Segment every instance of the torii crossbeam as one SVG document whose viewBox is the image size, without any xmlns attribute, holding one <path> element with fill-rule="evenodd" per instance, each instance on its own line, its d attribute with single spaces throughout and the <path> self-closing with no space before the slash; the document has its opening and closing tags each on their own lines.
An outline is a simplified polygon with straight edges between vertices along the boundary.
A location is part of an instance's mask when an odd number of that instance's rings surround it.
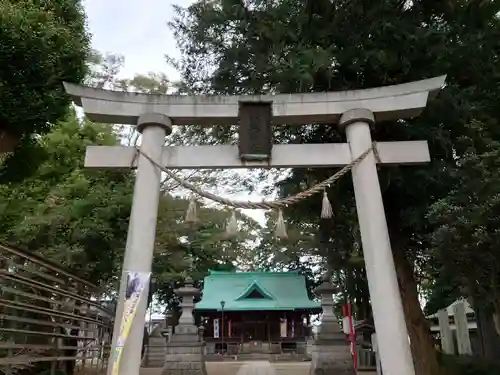
<svg viewBox="0 0 500 375">
<path fill-rule="evenodd" d="M 272 149 L 272 155 L 269 161 L 247 161 L 239 159 L 237 146 L 163 146 L 162 156 L 158 162 L 169 169 L 209 169 L 232 168 L 295 168 L 306 167 L 310 168 L 331 167 L 342 167 L 352 162 L 351 152 L 348 143 L 336 143 L 332 144 L 306 144 L 274 145 Z M 381 164 L 386 165 L 415 164 L 429 163 L 430 157 L 427 141 L 405 141 L 403 142 L 378 142 L 376 146 Z M 86 153 L 85 166 L 93 168 L 136 168 L 138 163 L 135 147 L 119 146 L 89 146 Z"/>
<path fill-rule="evenodd" d="M 66 90 L 91 120 L 113 124 L 128 124 L 137 126 L 142 133 L 141 151 L 167 168 L 186 168 L 191 169 L 214 168 L 330 167 L 347 165 L 372 146 L 370 128 L 378 121 L 395 120 L 419 116 L 429 100 L 435 96 L 445 83 L 445 75 L 426 80 L 372 89 L 338 92 L 252 96 L 164 96 L 107 91 L 65 83 Z M 372 153 L 352 169 L 352 175 L 367 275 L 383 371 L 387 375 L 414 375 L 414 369 L 390 243 L 376 166 L 377 160 Z M 171 132 L 173 125 L 199 124 L 204 126 L 237 124 L 242 103 L 267 103 L 272 114 L 272 123 L 289 125 L 338 123 L 346 132 L 347 143 L 341 144 L 274 145 L 265 157 L 244 157 L 237 146 L 208 146 L 164 147 L 164 137 Z M 161 171 L 141 154 L 135 159 L 134 147 L 117 147 L 92 146 L 87 149 L 85 166 L 97 168 L 124 168 L 137 167 L 137 173 L 123 271 L 151 272 L 158 206 Z M 377 146 L 379 161 L 382 165 L 416 164 L 430 162 L 427 141 L 408 142 L 380 142 Z M 138 308 L 120 368 L 120 375 L 137 375 L 140 365 L 141 347 L 147 300 L 143 299 Z M 114 350 L 123 309 L 124 281 L 123 276 L 113 339 Z"/>
</svg>

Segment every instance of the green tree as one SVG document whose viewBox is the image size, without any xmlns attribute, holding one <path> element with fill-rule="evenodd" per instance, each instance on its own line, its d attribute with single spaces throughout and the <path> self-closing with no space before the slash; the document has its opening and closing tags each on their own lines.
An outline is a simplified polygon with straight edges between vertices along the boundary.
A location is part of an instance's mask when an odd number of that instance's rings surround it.
<svg viewBox="0 0 500 375">
<path fill-rule="evenodd" d="M 68 119 L 55 125 L 52 131 L 42 137 L 39 141 L 43 153 L 36 172 L 21 182 L 14 182 L 0 185 L 0 192 L 2 204 L 0 223 L 3 239 L 39 252 L 85 274 L 89 278 L 97 282 L 110 280 L 116 271 L 116 259 L 124 247 L 124 238 L 127 228 L 133 182 L 133 176 L 130 172 L 93 170 L 83 169 L 83 158 L 86 146 L 93 144 L 112 145 L 119 143 L 116 135 L 108 128 L 102 125 L 85 122 L 81 125 L 74 113 Z"/>
<path fill-rule="evenodd" d="M 493 139 L 498 139 L 498 92 L 500 33 L 497 2 L 481 1 L 375 1 L 281 0 L 275 2 L 219 0 L 211 2 L 199 1 L 187 8 L 177 8 L 178 17 L 171 23 L 183 56 L 177 63 L 183 75 L 183 87 L 194 93 L 204 92 L 229 94 L 279 92 L 287 93 L 355 89 L 407 82 L 448 73 L 448 83 L 438 99 L 429 104 L 427 111 L 419 119 L 378 124 L 372 135 L 376 141 L 425 139 L 429 141 L 433 163 L 424 167 L 381 169 L 380 176 L 388 222 L 415 362 L 418 374 L 442 374 L 418 298 L 419 280 L 433 269 L 431 235 L 435 228 L 426 218 L 432 204 L 445 197 L 459 181 L 450 171 L 461 166 L 457 161 L 467 152 L 461 139 L 466 135 L 484 149 L 487 145 L 471 124 L 471 119 L 481 120 Z M 343 137 L 333 126 L 310 126 L 298 128 L 275 127 L 276 142 L 322 143 L 342 141 Z M 296 170 L 281 183 L 279 193 L 287 195 L 332 175 L 332 170 Z M 311 200 L 286 211 L 289 223 L 305 225 L 318 224 L 319 203 Z M 337 212 L 353 212 L 352 184 L 346 178 L 329 192 Z M 193 136 L 204 142 L 226 142 L 232 140 L 232 128 L 216 128 L 209 132 L 193 128 Z M 333 250 L 356 251 L 357 233 L 336 230 L 330 242 L 337 241 L 338 246 L 329 246 Z M 445 266 L 452 272 L 453 264 L 447 262 Z"/>
<path fill-rule="evenodd" d="M 499 241 L 500 177 L 499 169 L 500 163 L 500 144 L 492 139 L 481 123 L 475 122 L 472 124 L 482 136 L 483 142 L 488 145 L 486 151 L 467 136 L 462 140 L 469 145 L 468 149 L 459 160 L 460 167 L 453 171 L 459 182 L 446 197 L 435 202 L 431 207 L 430 219 L 437 226 L 432 235 L 432 242 L 434 246 L 434 260 L 440 273 L 436 277 L 435 282 L 431 290 L 431 297 L 429 303 L 431 311 L 441 307 L 437 302 L 443 297 L 449 301 L 464 295 L 469 297 L 476 314 L 485 355 L 495 360 L 500 346 L 500 327 L 498 319 L 500 315 L 500 256 L 498 252 Z"/>
<path fill-rule="evenodd" d="M 134 179 L 132 171 L 85 169 L 83 164 L 86 145 L 114 145 L 119 143 L 119 136 L 108 126 L 85 121 L 80 123 L 74 113 L 67 120 L 56 125 L 51 132 L 39 140 L 43 153 L 36 173 L 22 181 L 0 185 L 0 228 L 2 240 L 31 249 L 63 264 L 101 285 L 109 292 L 115 291 L 122 263 L 128 227 Z M 193 278 L 201 280 L 208 270 L 222 264 L 236 264 L 255 240 L 259 227 L 257 223 L 245 216 L 239 215 L 239 224 L 242 230 L 232 243 L 222 241 L 226 223 L 230 216 L 230 212 L 216 207 L 198 207 L 199 223 L 191 229 L 183 221 L 188 205 L 188 200 L 163 192 L 160 202 L 155 254 L 154 272 L 158 282 L 157 292 L 161 294 L 172 289 L 172 283 L 181 280 L 186 272 L 190 272 Z M 194 236 L 189 241 L 191 245 L 187 245 L 187 236 Z M 194 268 L 190 263 L 186 259 L 192 259 Z"/>
<path fill-rule="evenodd" d="M 86 61 L 89 50 L 89 36 L 85 27 L 85 17 L 80 1 L 70 0 L 0 0 L 0 152 L 12 151 L 12 147 L 21 139 L 25 138 L 29 139 L 32 134 L 42 134 L 47 132 L 53 124 L 63 117 L 67 111 L 70 98 L 65 94 L 61 81 L 81 82 L 86 74 Z"/>
</svg>

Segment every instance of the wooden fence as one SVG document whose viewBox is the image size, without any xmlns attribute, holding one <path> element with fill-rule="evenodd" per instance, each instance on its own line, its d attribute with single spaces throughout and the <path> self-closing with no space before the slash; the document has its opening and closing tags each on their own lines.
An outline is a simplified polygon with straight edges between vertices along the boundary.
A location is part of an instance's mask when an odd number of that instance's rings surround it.
<svg viewBox="0 0 500 375">
<path fill-rule="evenodd" d="M 100 299 L 102 293 L 97 286 L 75 275 L 67 269 L 36 254 L 5 245 L 0 244 L 0 374 L 13 375 L 68 375 L 98 372 L 106 367 L 111 337 L 113 312 Z"/>
</svg>

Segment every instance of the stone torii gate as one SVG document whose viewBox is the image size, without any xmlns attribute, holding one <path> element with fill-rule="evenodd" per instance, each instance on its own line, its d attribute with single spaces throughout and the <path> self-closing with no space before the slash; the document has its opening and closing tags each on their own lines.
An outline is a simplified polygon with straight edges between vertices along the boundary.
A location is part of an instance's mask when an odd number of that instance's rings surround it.
<svg viewBox="0 0 500 375">
<path fill-rule="evenodd" d="M 113 146 L 91 146 L 87 148 L 85 166 L 92 168 L 124 168 L 137 167 L 137 171 L 113 341 L 115 347 L 123 309 L 125 275 L 127 271 L 151 272 L 162 170 L 147 159 L 146 155 L 169 169 L 341 167 L 349 164 L 372 146 L 370 128 L 380 121 L 410 118 L 420 115 L 429 100 L 436 96 L 445 83 L 445 75 L 420 81 L 372 89 L 338 92 L 252 96 L 163 96 L 109 91 L 65 83 L 65 88 L 77 105 L 82 106 L 89 119 L 101 123 L 134 125 L 142 135 L 141 154 L 137 157 L 135 147 Z M 364 256 L 382 367 L 385 375 L 414 375 L 414 369 L 394 264 L 377 171 L 376 164 L 392 165 L 428 163 L 430 159 L 427 141 L 381 142 L 377 143 L 378 159 L 371 153 L 352 169 L 352 175 Z M 192 146 L 178 147 L 164 146 L 165 135 L 170 134 L 174 125 L 198 124 L 207 126 L 224 124 L 231 125 L 240 123 L 240 146 Z M 270 124 L 330 124 L 336 122 L 346 132 L 347 144 L 312 144 L 272 145 Z M 147 300 L 143 298 L 139 305 L 122 358 L 120 375 L 138 375 L 141 360 L 141 348 Z"/>
</svg>

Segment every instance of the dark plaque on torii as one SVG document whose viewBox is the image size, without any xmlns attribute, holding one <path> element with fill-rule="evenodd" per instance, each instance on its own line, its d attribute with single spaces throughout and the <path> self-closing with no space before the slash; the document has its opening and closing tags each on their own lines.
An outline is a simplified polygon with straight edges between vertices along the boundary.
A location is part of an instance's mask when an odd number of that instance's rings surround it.
<svg viewBox="0 0 500 375">
<path fill-rule="evenodd" d="M 239 102 L 239 155 L 241 160 L 248 161 L 268 160 L 271 158 L 272 146 L 272 102 Z"/>
</svg>

